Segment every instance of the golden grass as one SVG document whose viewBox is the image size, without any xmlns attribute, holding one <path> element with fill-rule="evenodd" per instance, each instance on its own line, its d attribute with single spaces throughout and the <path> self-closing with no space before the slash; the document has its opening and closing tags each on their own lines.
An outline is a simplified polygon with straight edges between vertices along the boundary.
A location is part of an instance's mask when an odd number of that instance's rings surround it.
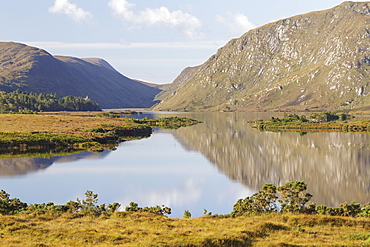
<svg viewBox="0 0 370 247">
<path fill-rule="evenodd" d="M 107 149 L 116 146 L 120 137 L 129 140 L 133 138 L 149 136 L 152 131 L 150 127 L 144 124 L 136 123 L 134 119 L 122 118 L 69 116 L 63 115 L 5 114 L 0 114 L 0 146 L 2 152 L 17 151 L 23 152 L 50 149 L 54 152 L 64 152 L 69 148 L 68 152 L 75 150 L 90 150 L 90 151 Z"/>
<path fill-rule="evenodd" d="M 117 118 L 89 117 L 72 116 L 58 115 L 45 115 L 23 114 L 0 114 L 0 132 L 20 132 L 24 133 L 37 132 L 63 133 L 80 132 L 84 130 L 99 127 L 103 124 L 114 125 L 126 127 L 130 127 L 134 124 L 129 119 L 121 118 L 117 119 Z"/>
<path fill-rule="evenodd" d="M 83 217 L 76 217 L 72 214 L 66 214 L 56 218 L 43 215 L 0 216 L 0 246 L 112 246 L 116 245 L 133 246 L 362 246 L 370 245 L 370 219 L 314 215 L 284 215 L 272 213 L 264 216 L 249 216 L 233 218 L 222 218 L 207 216 L 194 219 L 173 219 L 148 213 L 117 212 L 110 217 L 103 217 L 95 218 L 87 216 Z"/>
</svg>

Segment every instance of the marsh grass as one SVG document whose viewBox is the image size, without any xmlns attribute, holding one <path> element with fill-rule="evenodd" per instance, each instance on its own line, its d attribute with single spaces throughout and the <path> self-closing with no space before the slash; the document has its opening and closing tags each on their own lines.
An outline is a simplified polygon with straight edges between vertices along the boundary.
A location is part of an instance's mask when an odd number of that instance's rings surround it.
<svg viewBox="0 0 370 247">
<path fill-rule="evenodd" d="M 370 219 L 326 216 L 316 215 L 271 214 L 259 216 L 245 216 L 234 218 L 225 218 L 214 216 L 208 216 L 192 219 L 173 219 L 148 213 L 124 212 L 116 212 L 111 217 L 105 216 L 98 217 L 86 216 L 81 217 L 71 213 L 66 213 L 59 217 L 48 215 L 34 215 L 0 216 L 0 246 L 112 246 L 116 245 L 133 246 L 360 246 L 369 242 Z"/>
<path fill-rule="evenodd" d="M 370 119 L 367 120 L 345 121 L 340 121 L 319 123 L 315 123 L 309 122 L 310 123 L 300 122 L 271 122 L 265 121 L 257 123 L 253 127 L 258 129 L 262 131 L 286 131 L 291 132 L 289 131 L 304 132 L 348 132 L 355 133 L 370 134 Z"/>
<path fill-rule="evenodd" d="M 113 118 L 93 117 L 70 116 L 64 115 L 32 115 L 10 114 L 0 114 L 0 132 L 11 132 L 32 133 L 36 132 L 61 133 L 71 133 L 75 134 L 78 133 L 82 134 L 83 130 L 90 129 L 99 127 L 103 124 L 107 124 L 113 126 L 119 126 L 127 128 L 133 128 L 139 126 L 132 120 L 127 118 L 117 119 Z"/>
<path fill-rule="evenodd" d="M 16 114 L 0 114 L 0 154 L 23 153 L 29 150 L 33 152 L 44 150 L 51 150 L 52 153 L 58 153 L 67 151 L 72 152 L 82 150 L 87 150 L 95 152 L 107 149 L 114 149 L 122 140 L 130 140 L 149 137 L 153 131 L 151 127 L 158 126 L 164 128 L 177 128 L 196 124 L 201 122 L 192 119 L 173 117 L 157 119 L 148 119 L 116 118 L 102 116 L 98 117 L 84 116 L 58 115 L 44 115 L 34 114 L 30 115 Z"/>
<path fill-rule="evenodd" d="M 0 152 L 3 153 L 10 150 L 16 150 L 20 151 L 35 150 L 51 149 L 60 151 L 69 148 L 75 150 L 97 150 L 111 147 L 106 147 L 102 145 L 109 144 L 116 145 L 119 138 L 126 137 L 129 139 L 139 136 L 148 137 L 152 131 L 150 127 L 137 123 L 130 119 L 118 119 L 99 117 L 86 117 L 74 116 L 52 115 L 28 115 L 6 114 L 0 114 Z M 104 129 L 100 132 L 90 130 Z"/>
</svg>

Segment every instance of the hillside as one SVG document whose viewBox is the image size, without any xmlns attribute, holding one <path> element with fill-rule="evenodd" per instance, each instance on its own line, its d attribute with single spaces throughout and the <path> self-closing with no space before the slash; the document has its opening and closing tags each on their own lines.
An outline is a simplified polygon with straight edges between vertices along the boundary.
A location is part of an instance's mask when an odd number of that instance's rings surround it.
<svg viewBox="0 0 370 247">
<path fill-rule="evenodd" d="M 370 109 L 369 87 L 370 77 L 370 48 L 369 44 L 370 32 L 370 2 L 345 2 L 340 5 L 328 10 L 309 13 L 277 21 L 255 29 L 248 32 L 239 38 L 230 41 L 196 70 L 182 85 L 166 93 L 166 97 L 153 109 L 158 110 L 192 111 L 197 110 L 287 110 L 293 111 L 304 110 L 329 110 Z"/>
<path fill-rule="evenodd" d="M 159 88 L 149 86 L 139 82 L 130 79 L 124 76 L 117 71 L 107 62 L 101 59 L 95 58 L 79 59 L 79 58 L 60 56 L 53 56 L 44 50 L 18 43 L 8 42 L 0 42 L 0 90 L 9 92 L 18 89 L 28 92 L 41 93 L 57 93 L 61 97 L 69 95 L 84 97 L 88 96 L 92 100 L 96 102 L 103 108 L 145 107 L 149 107 L 153 105 L 153 100 L 156 94 L 160 92 Z"/>
<path fill-rule="evenodd" d="M 160 87 L 163 91 L 158 94 L 154 99 L 159 101 L 162 100 L 166 97 L 170 95 L 172 93 L 186 81 L 191 77 L 200 66 L 195 66 L 193 67 L 188 67 L 183 70 L 180 74 L 180 75 L 176 77 L 174 81 L 170 84 L 161 85 Z"/>
</svg>

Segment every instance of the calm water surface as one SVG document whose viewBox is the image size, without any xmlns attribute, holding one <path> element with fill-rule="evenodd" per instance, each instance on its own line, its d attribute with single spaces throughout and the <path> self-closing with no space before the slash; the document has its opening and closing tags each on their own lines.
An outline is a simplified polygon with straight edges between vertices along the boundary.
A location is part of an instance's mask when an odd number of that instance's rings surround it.
<svg viewBox="0 0 370 247">
<path fill-rule="evenodd" d="M 132 200 L 142 206 L 166 205 L 172 208 L 171 217 L 182 217 L 184 210 L 189 210 L 194 217 L 202 216 L 204 208 L 209 212 L 221 214 L 230 213 L 233 205 L 238 199 L 252 194 L 266 183 L 282 184 L 289 181 L 302 180 L 308 182 L 308 191 L 314 195 L 312 201 L 330 206 L 337 206 L 342 202 L 354 200 L 363 203 L 370 201 L 370 135 L 335 133 L 315 133 L 311 134 L 260 132 L 252 128 L 246 121 L 252 119 L 269 118 L 272 114 L 242 113 L 181 113 L 168 115 L 186 116 L 202 120 L 203 124 L 175 130 L 164 130 L 156 129 L 150 138 L 121 143 L 116 151 L 106 151 L 97 154 L 88 152 L 60 157 L 4 159 L 0 160 L 0 188 L 28 203 L 39 203 L 52 201 L 60 205 L 77 198 L 84 198 L 85 190 L 91 190 L 99 195 L 99 203 L 120 202 L 123 210 Z M 140 116 L 159 117 L 164 115 L 157 113 Z"/>
</svg>

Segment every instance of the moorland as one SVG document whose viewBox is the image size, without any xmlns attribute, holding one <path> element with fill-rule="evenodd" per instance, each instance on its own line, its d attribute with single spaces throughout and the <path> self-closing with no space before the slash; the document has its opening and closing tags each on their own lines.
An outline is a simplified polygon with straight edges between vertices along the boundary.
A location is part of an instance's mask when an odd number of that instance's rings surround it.
<svg viewBox="0 0 370 247">
<path fill-rule="evenodd" d="M 13 151 L 25 151 L 35 149 L 45 149 L 57 151 L 68 150 L 96 151 L 117 146 L 119 142 L 136 138 L 140 138 L 149 137 L 152 132 L 151 126 L 166 128 L 177 128 L 198 123 L 200 122 L 192 119 L 172 117 L 156 119 L 145 119 L 119 118 L 119 114 L 103 112 L 94 112 L 95 116 L 79 116 L 57 115 L 27 114 L 0 114 L 0 149 L 2 152 Z"/>
<path fill-rule="evenodd" d="M 305 204 L 312 196 L 306 192 L 306 184 L 302 181 L 296 181 L 277 187 L 271 184 L 266 184 L 261 190 L 250 197 L 238 200 L 235 204 L 232 213 L 225 215 L 213 215 L 204 210 L 204 216 L 192 219 L 190 211 L 185 211 L 183 219 L 168 218 L 166 215 L 171 213 L 171 209 L 165 206 L 139 207 L 137 203 L 131 202 L 124 211 L 118 211 L 120 204 L 98 205 L 98 195 L 87 190 L 85 199 L 78 198 L 63 205 L 55 205 L 51 202 L 40 204 L 28 205 L 17 198 L 10 198 L 9 194 L 4 191 L 0 191 L 0 246 L 112 246 L 116 245 L 133 246 L 370 246 L 370 208 L 369 204 L 361 205 L 353 202 L 341 204 L 339 208 L 329 208 L 323 205 Z M 282 209 L 277 210 L 278 202 Z M 276 191 L 280 192 L 277 197 Z"/>
<path fill-rule="evenodd" d="M 345 2 L 329 10 L 313 12 L 277 21 L 249 31 L 242 36 L 229 42 L 203 64 L 183 71 L 177 83 L 161 87 L 130 79 L 122 75 L 104 60 L 54 56 L 43 50 L 17 43 L 5 42 L 0 43 L 1 64 L 0 83 L 1 90 L 11 92 L 17 89 L 40 95 L 54 93 L 67 97 L 71 95 L 96 101 L 102 108 L 125 107 L 150 107 L 156 104 L 153 109 L 175 111 L 267 111 L 349 111 L 370 109 L 369 92 L 369 71 L 368 38 L 370 5 L 366 3 Z M 191 212 L 184 212 L 184 219 L 168 218 L 169 208 L 159 206 L 140 208 L 134 202 L 123 211 L 118 210 L 119 204 L 97 205 L 97 195 L 89 192 L 86 199 L 78 199 L 63 205 L 55 205 L 51 202 L 37 205 L 28 205 L 2 191 L 0 195 L 0 246 L 110 246 L 114 245 L 137 246 L 370 246 L 370 204 L 344 203 L 335 208 L 312 204 L 306 205 L 310 196 L 301 190 L 290 189 L 286 201 L 283 194 L 275 195 L 279 188 L 269 185 L 253 196 L 238 200 L 229 215 L 213 215 L 205 211 L 204 216 L 191 220 Z M 14 157 L 18 153 L 40 150 L 51 150 L 48 155 L 67 152 L 91 151 L 98 152 L 105 149 L 114 149 L 120 141 L 149 137 L 153 126 L 173 128 L 199 123 L 186 118 L 140 119 L 116 118 L 116 114 L 95 112 L 88 116 L 48 115 L 36 114 L 0 114 L 0 153 Z M 349 121 L 342 114 L 334 122 L 290 114 L 283 118 L 255 121 L 256 129 L 272 131 L 296 131 L 301 132 L 332 131 L 370 133 L 370 120 Z M 45 109 L 39 104 L 32 104 L 26 107 L 32 111 Z M 8 101 L 6 110 L 19 110 L 17 105 Z M 68 102 L 55 99 L 57 103 L 63 105 Z"/>
</svg>

